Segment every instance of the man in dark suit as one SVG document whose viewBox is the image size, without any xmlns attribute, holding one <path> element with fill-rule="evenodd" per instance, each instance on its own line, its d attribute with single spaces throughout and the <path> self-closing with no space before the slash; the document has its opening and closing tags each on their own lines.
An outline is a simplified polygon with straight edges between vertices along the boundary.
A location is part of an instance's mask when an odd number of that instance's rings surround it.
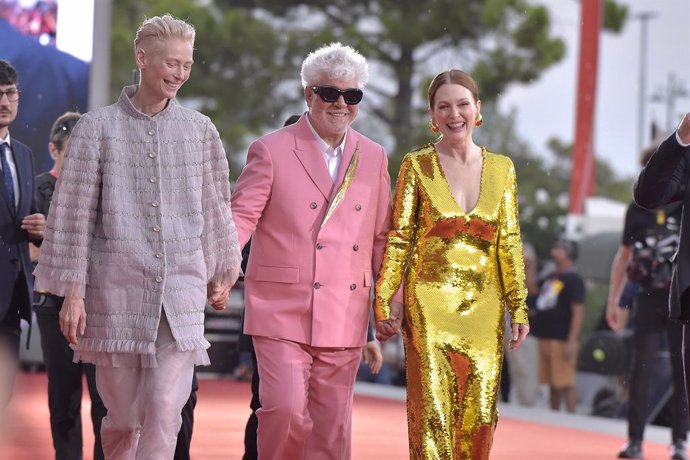
<svg viewBox="0 0 690 460">
<path fill-rule="evenodd" d="M 66 111 L 86 112 L 89 86 L 89 64 L 52 46 L 44 46 L 17 31 L 8 21 L 14 11 L 16 1 L 0 0 L 0 58 L 12 63 L 21 77 L 25 86 L 31 89 L 22 95 L 22 108 L 13 127 L 13 135 L 23 140 L 35 154 L 36 169 L 40 172 L 52 168 L 52 160 L 47 149 L 50 139 L 50 132 L 53 121 Z"/>
<path fill-rule="evenodd" d="M 8 61 L 0 60 L 0 170 L 2 174 L 0 184 L 0 368 L 0 407 L 4 406 L 9 399 L 14 375 L 13 369 L 18 359 L 21 319 L 30 320 L 33 289 L 29 251 L 29 240 L 39 244 L 45 228 L 45 217 L 36 211 L 34 196 L 34 175 L 33 156 L 30 149 L 10 135 L 9 126 L 16 118 L 20 95 L 16 70 Z"/>
<path fill-rule="evenodd" d="M 660 145 L 641 172 L 634 188 L 634 198 L 637 204 L 648 209 L 654 209 L 675 202 L 682 202 L 683 208 L 681 220 L 679 248 L 674 259 L 674 267 L 669 296 L 669 312 L 671 320 L 679 320 L 685 323 L 685 328 L 689 327 L 690 317 L 690 242 L 688 236 L 690 229 L 690 213 L 686 212 L 685 207 L 690 205 L 690 194 L 686 193 L 690 179 L 690 112 L 684 116 L 676 131 Z M 690 344 L 686 341 L 683 345 L 686 391 L 690 388 Z"/>
</svg>

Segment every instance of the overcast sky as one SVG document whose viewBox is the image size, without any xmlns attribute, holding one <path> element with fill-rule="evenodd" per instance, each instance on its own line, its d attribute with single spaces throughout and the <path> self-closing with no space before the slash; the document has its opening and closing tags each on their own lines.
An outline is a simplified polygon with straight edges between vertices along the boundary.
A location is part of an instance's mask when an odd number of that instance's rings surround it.
<svg viewBox="0 0 690 460">
<path fill-rule="evenodd" d="M 636 175 L 639 170 L 637 145 L 640 60 L 640 40 L 641 20 L 630 19 L 620 34 L 605 32 L 600 36 L 599 65 L 594 141 L 594 151 L 600 157 L 608 160 L 619 175 Z M 567 42 L 567 54 L 561 62 L 544 73 L 539 80 L 529 85 L 514 85 L 502 96 L 500 104 L 502 108 L 516 107 L 518 116 L 517 125 L 522 136 L 533 143 L 536 152 L 546 153 L 546 140 L 553 136 L 569 142 L 574 141 L 575 111 L 579 41 L 580 2 L 573 0 L 542 1 L 550 8 L 554 33 Z M 647 22 L 648 37 L 647 50 L 647 94 L 645 128 L 654 118 L 662 128 L 667 124 L 667 104 L 650 100 L 652 94 L 666 90 L 670 73 L 674 74 L 678 84 L 690 91 L 690 0 L 623 0 L 630 8 L 632 15 L 643 12 L 654 12 L 658 15 Z M 684 112 L 690 110 L 690 98 L 676 97 L 672 123 L 674 128 Z M 645 131 L 645 144 L 650 141 Z"/>
</svg>

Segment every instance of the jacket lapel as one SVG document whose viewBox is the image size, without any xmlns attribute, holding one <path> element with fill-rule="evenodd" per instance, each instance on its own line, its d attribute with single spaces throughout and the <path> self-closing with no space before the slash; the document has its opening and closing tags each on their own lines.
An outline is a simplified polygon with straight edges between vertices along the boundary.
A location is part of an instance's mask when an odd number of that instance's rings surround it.
<svg viewBox="0 0 690 460">
<path fill-rule="evenodd" d="M 300 162 L 311 179 L 326 199 L 330 200 L 331 193 L 334 188 L 334 184 L 329 173 L 318 143 L 310 129 L 305 118 L 307 116 L 305 113 L 295 125 L 296 143 L 294 152 Z"/>
<path fill-rule="evenodd" d="M 332 193 L 335 194 L 341 185 L 345 177 L 346 172 L 351 161 L 355 150 L 357 148 L 358 142 L 355 131 L 350 128 L 348 129 L 346 140 L 342 154 L 342 157 L 338 167 L 338 172 L 335 183 L 335 186 Z"/>
<path fill-rule="evenodd" d="M 13 204 L 11 206 L 10 201 L 10 200 L 8 196 L 4 186 L 3 186 L 1 191 L 0 189 L 0 196 L 2 196 L 2 200 L 7 208 L 7 211 L 11 214 L 9 215 L 14 215 L 17 213 Z"/>
<path fill-rule="evenodd" d="M 10 215 L 14 216 L 17 211 L 13 202 L 11 202 L 10 198 L 4 185 L 5 184 L 0 184 L 0 196 L 2 196 L 2 200 L 6 205 Z M 17 156 L 16 151 L 14 155 L 15 167 L 17 169 L 17 173 L 19 176 L 19 163 L 17 159 L 18 155 Z M 20 147 L 14 141 L 12 148 L 14 150 Z M 21 185 L 21 182 L 18 183 Z"/>
<path fill-rule="evenodd" d="M 14 157 L 17 173 L 17 180 L 19 193 L 17 209 L 18 211 L 24 209 L 26 199 L 32 200 L 33 194 L 33 190 L 29 190 L 23 185 L 29 184 L 33 181 L 25 181 L 31 175 L 30 166 L 31 164 L 26 156 L 29 153 L 23 150 L 21 145 L 17 145 L 16 149 L 14 149 Z"/>
<path fill-rule="evenodd" d="M 321 226 L 323 228 L 342 202 L 352 183 L 357 173 L 359 165 L 359 143 L 357 143 L 354 151 L 350 156 L 350 161 L 345 169 L 344 178 L 335 191 Z"/>
</svg>

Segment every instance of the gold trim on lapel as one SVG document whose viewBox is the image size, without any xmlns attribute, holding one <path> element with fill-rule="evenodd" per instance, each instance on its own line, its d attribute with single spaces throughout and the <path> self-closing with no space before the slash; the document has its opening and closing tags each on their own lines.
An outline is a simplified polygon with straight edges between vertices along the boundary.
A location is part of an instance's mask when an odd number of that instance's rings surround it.
<svg viewBox="0 0 690 460">
<path fill-rule="evenodd" d="M 334 198 L 331 202 L 325 217 L 321 225 L 321 229 L 324 227 L 339 205 L 342 201 L 345 194 L 349 188 L 357 172 L 359 155 L 359 142 L 357 145 L 348 165 L 343 181 L 335 194 Z"/>
</svg>

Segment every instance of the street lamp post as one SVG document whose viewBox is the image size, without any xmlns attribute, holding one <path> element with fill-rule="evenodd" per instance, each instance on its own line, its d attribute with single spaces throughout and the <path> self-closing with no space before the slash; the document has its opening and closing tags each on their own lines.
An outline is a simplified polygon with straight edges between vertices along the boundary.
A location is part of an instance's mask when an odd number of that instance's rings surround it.
<svg viewBox="0 0 690 460">
<path fill-rule="evenodd" d="M 664 129 L 667 133 L 673 132 L 678 121 L 676 118 L 675 105 L 676 99 L 688 97 L 689 93 L 682 81 L 677 80 L 674 73 L 669 73 L 667 86 L 658 89 L 651 97 L 652 102 L 662 103 L 665 104 L 666 112 L 666 117 Z"/>
<path fill-rule="evenodd" d="M 632 19 L 636 19 L 640 20 L 640 40 L 639 59 L 638 102 L 637 125 L 637 155 L 641 151 L 644 145 L 645 120 L 646 106 L 646 82 L 647 60 L 647 52 L 648 32 L 647 28 L 649 20 L 658 16 L 656 12 L 647 11 L 638 13 L 632 16 Z"/>
</svg>

